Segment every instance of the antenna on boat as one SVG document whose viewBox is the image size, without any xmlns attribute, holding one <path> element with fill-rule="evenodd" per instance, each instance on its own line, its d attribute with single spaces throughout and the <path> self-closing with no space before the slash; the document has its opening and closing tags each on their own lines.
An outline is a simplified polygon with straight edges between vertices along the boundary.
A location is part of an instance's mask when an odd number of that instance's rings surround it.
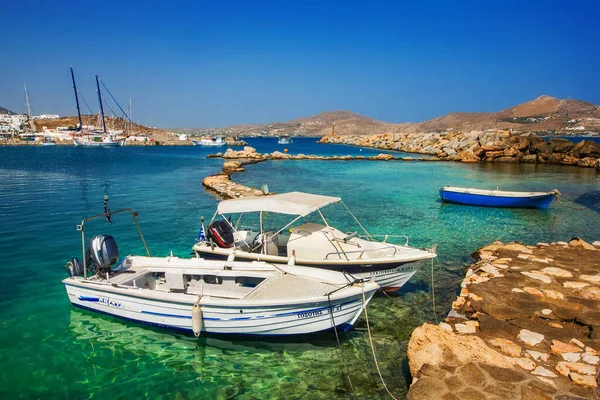
<svg viewBox="0 0 600 400">
<path fill-rule="evenodd" d="M 104 111 L 103 106 L 101 93 L 99 84 L 99 80 L 98 75 L 95 75 L 97 86 L 98 95 L 99 99 L 99 103 L 101 112 L 102 123 L 103 127 L 103 131 L 105 134 L 107 133 L 105 121 Z"/>
<path fill-rule="evenodd" d="M 79 129 L 81 132 L 83 126 L 82 121 L 78 96 L 78 94 L 75 81 L 73 69 L 74 68 L 70 67 L 71 77 L 72 77 L 73 87 L 75 95 L 76 104 L 78 116 L 79 125 Z"/>
</svg>

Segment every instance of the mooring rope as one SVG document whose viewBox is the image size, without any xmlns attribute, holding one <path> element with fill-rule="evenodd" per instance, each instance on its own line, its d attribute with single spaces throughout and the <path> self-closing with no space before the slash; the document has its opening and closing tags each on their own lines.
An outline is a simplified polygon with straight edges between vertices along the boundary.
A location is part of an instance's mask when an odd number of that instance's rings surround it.
<svg viewBox="0 0 600 400">
<path fill-rule="evenodd" d="M 438 320 L 437 316 L 435 298 L 435 294 L 434 273 L 434 258 L 432 258 L 431 261 L 431 281 L 432 301 L 432 306 L 435 320 L 436 324 L 438 324 Z"/>
<path fill-rule="evenodd" d="M 342 363 L 344 367 L 345 372 L 353 397 L 355 397 L 355 393 L 354 389 L 348 369 L 343 355 L 343 351 L 341 345 L 335 323 L 331 301 L 330 296 L 331 292 L 327 294 L 332 323 L 333 329 L 335 334 L 339 352 Z M 363 292 L 364 290 L 364 283 L 363 285 Z"/>
<path fill-rule="evenodd" d="M 557 202 L 558 202 L 565 207 L 575 210 L 582 211 L 587 209 L 588 208 L 584 206 L 580 206 L 576 207 L 571 205 L 566 204 L 562 201 L 561 200 L 561 195 L 559 191 L 558 194 L 555 194 L 555 198 Z M 594 208 L 600 205 L 600 202 L 597 203 L 589 207 L 590 208 Z"/>
<path fill-rule="evenodd" d="M 381 381 L 386 391 L 393 400 L 398 400 L 390 391 L 387 386 L 383 377 L 380 369 L 378 363 L 372 338 L 369 321 L 368 316 L 366 298 L 365 300 L 364 284 L 362 287 L 362 296 L 366 322 L 367 328 L 372 354 L 374 361 L 376 367 Z"/>
</svg>

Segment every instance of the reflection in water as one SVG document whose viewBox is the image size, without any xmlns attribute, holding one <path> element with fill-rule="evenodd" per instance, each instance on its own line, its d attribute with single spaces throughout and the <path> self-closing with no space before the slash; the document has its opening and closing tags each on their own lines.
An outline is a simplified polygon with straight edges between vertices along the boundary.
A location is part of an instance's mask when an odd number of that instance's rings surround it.
<svg viewBox="0 0 600 400">
<path fill-rule="evenodd" d="M 584 193 L 575 198 L 574 202 L 590 209 L 593 211 L 600 213 L 600 191 L 596 190 L 597 191 L 592 191 Z"/>
<path fill-rule="evenodd" d="M 319 334 L 294 337 L 246 337 L 202 336 L 198 338 L 96 314 L 84 310 L 72 309 L 70 315 L 69 332 L 75 345 L 82 346 L 81 354 L 89 354 L 87 363 L 91 365 L 101 365 L 108 359 L 121 360 L 120 370 L 138 369 L 150 362 L 156 370 L 156 363 L 179 374 L 178 381 L 192 380 L 201 383 L 200 387 L 182 390 L 181 395 L 196 397 L 201 396 L 229 398 L 331 398 L 331 393 L 350 398 L 351 391 L 345 371 L 344 362 L 348 370 L 355 393 L 362 396 L 379 397 L 381 390 L 374 368 L 371 354 L 363 330 L 341 335 L 341 352 L 333 334 Z M 389 335 L 375 334 L 378 357 L 389 387 L 402 394 L 406 385 L 402 363 L 405 344 L 400 344 Z"/>
</svg>

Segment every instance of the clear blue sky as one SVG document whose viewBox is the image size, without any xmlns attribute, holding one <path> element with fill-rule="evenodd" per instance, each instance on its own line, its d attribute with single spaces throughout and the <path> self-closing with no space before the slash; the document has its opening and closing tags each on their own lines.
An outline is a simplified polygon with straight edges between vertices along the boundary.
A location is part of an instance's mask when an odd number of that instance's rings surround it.
<svg viewBox="0 0 600 400">
<path fill-rule="evenodd" d="M 24 111 L 23 82 L 27 82 L 34 114 L 52 113 L 76 115 L 68 67 L 74 67 L 79 88 L 95 113 L 98 109 L 93 75 L 98 74 L 123 106 L 132 98 L 134 119 L 154 127 L 217 126 L 285 121 L 330 110 L 348 110 L 377 119 L 392 122 L 420 121 L 455 111 L 497 111 L 545 94 L 600 103 L 600 0 L 589 1 L 363 1 L 291 0 L 267 1 L 196 1 L 183 3 L 143 1 L 64 1 L 44 2 L 23 0 L 3 2 L 0 12 L 1 53 L 0 62 L 0 105 L 17 112 Z"/>
</svg>

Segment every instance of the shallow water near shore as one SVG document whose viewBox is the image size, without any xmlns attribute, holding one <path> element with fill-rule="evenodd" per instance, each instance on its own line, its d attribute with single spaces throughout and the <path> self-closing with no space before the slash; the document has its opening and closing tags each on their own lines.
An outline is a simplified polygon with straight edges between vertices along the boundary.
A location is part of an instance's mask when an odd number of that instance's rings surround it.
<svg viewBox="0 0 600 400">
<path fill-rule="evenodd" d="M 206 159 L 207 154 L 225 150 L 196 147 L 159 147 L 104 149 L 57 147 L 0 148 L 0 251 L 5 261 L 1 268 L 7 283 L 0 295 L 0 398 L 87 398 L 108 399 L 131 398 L 350 398 L 353 390 L 359 398 L 385 398 L 369 349 L 364 316 L 353 331 L 341 336 L 341 353 L 332 333 L 284 339 L 225 337 L 192 337 L 71 308 L 60 280 L 67 276 L 63 266 L 71 257 L 81 257 L 80 235 L 75 228 L 85 216 L 102 213 L 102 196 L 108 193 L 112 210 L 129 207 L 140 213 L 139 220 L 153 255 L 187 257 L 198 233 L 200 215 L 211 217 L 218 201 L 204 191 L 200 183 L 205 176 L 221 171 L 222 159 Z M 469 164 L 429 162 L 315 161 L 272 161 L 246 166 L 246 172 L 232 176 L 234 181 L 256 187 L 266 184 L 275 193 L 294 190 L 339 196 L 373 235 L 391 234 L 390 240 L 403 241 L 406 234 L 415 247 L 430 247 L 437 244 L 438 259 L 434 266 L 438 319 L 446 313 L 471 252 L 495 240 L 519 240 L 529 244 L 581 237 L 588 241 L 600 240 L 600 213 L 597 208 L 587 208 L 573 201 L 600 191 L 600 177 L 594 169 L 524 164 Z M 369 307 L 369 319 L 382 372 L 390 390 L 401 398 L 406 390 L 405 344 L 415 326 L 435 319 L 430 298 L 431 265 L 425 266 L 396 297 L 377 296 Z M 561 202 L 555 202 L 546 210 L 496 209 L 439 203 L 438 189 L 445 185 L 543 191 L 557 188 L 562 192 Z M 86 226 L 91 234 L 110 233 L 116 237 L 122 255 L 144 251 L 129 218 L 115 216 L 113 226 L 101 220 Z M 376 155 L 383 151 L 353 147 L 314 144 L 314 139 L 299 139 L 286 147 L 291 154 L 346 155 Z M 260 152 L 282 151 L 275 139 L 246 139 Z M 357 228 L 341 219 L 342 213 L 334 209 L 325 211 L 335 225 L 349 231 Z M 352 388 L 346 376 L 344 365 L 348 368 Z"/>
</svg>

